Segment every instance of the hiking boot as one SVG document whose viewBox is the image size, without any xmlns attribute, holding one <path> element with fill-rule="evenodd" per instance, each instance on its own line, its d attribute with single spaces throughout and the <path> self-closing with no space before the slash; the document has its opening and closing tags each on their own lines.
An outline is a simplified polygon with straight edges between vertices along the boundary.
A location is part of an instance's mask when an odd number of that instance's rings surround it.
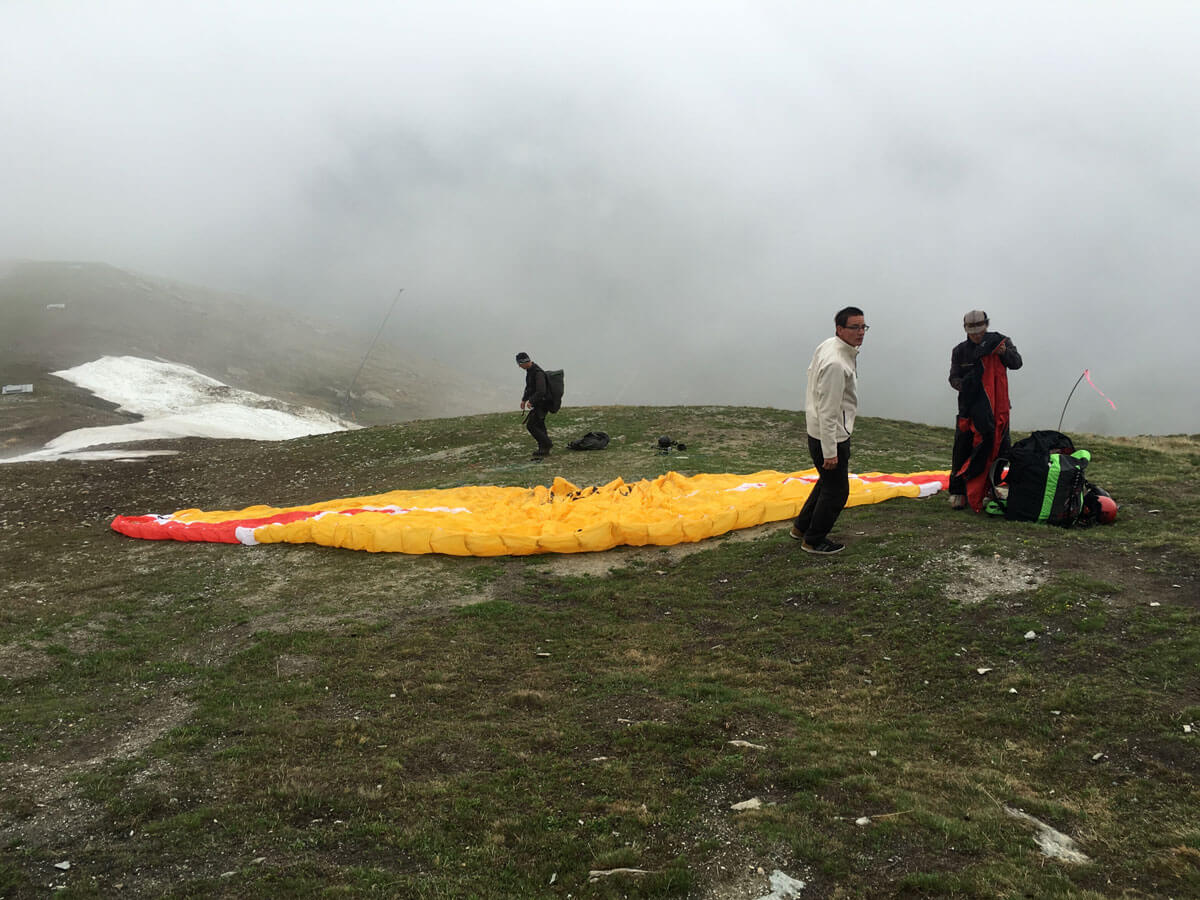
<svg viewBox="0 0 1200 900">
<path fill-rule="evenodd" d="M 949 494 L 949 504 L 951 508 L 956 510 L 965 509 L 967 505 L 967 498 L 961 494 Z"/>
<path fill-rule="evenodd" d="M 845 545 L 828 539 L 824 539 L 811 546 L 808 542 L 802 543 L 802 549 L 806 552 L 819 555 L 833 555 L 845 549 Z"/>
<path fill-rule="evenodd" d="M 538 450 L 534 451 L 533 456 L 538 458 L 542 458 L 546 457 L 550 455 L 550 447 L 540 448 Z"/>
<path fill-rule="evenodd" d="M 789 537 L 794 540 L 800 541 L 804 541 L 804 533 L 793 526 L 789 532 Z"/>
</svg>

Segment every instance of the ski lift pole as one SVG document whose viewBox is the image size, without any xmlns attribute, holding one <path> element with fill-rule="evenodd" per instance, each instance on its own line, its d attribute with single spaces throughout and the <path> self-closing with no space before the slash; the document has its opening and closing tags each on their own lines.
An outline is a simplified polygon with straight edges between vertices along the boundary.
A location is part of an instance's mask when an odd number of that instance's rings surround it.
<svg viewBox="0 0 1200 900">
<path fill-rule="evenodd" d="M 344 408 L 353 419 L 352 391 L 359 376 L 363 370 L 369 356 L 382 333 L 385 326 L 405 288 L 401 287 L 395 296 L 364 356 L 347 389 Z"/>
<path fill-rule="evenodd" d="M 1061 432 L 1062 425 L 1067 407 L 1077 387 L 1088 374 L 1088 370 L 1086 368 L 1081 375 L 1080 375 L 1068 396 L 1063 408 L 1058 425 L 1058 430 Z"/>
</svg>

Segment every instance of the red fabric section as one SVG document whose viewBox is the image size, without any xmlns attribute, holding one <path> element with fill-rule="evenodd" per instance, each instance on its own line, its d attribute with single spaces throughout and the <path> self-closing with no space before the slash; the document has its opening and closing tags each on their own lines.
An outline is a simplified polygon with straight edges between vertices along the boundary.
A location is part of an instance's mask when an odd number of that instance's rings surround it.
<svg viewBox="0 0 1200 900">
<path fill-rule="evenodd" d="M 903 477 L 884 474 L 873 476 L 867 476 L 851 473 L 854 477 L 863 482 L 868 483 L 880 482 L 885 483 L 938 484 L 943 489 L 948 488 L 949 474 L 935 473 L 923 475 L 910 475 Z"/>
<path fill-rule="evenodd" d="M 186 522 L 158 516 L 117 516 L 111 524 L 113 530 L 131 537 L 150 540 L 165 540 L 240 543 L 235 533 L 238 527 L 256 528 L 262 525 L 291 522 L 320 514 L 313 511 L 293 511 L 255 519 L 236 519 L 217 523 L 205 522 Z"/>
<path fill-rule="evenodd" d="M 990 447 L 987 453 L 986 464 L 978 474 L 966 481 L 967 502 L 977 512 L 982 510 L 988 487 L 988 475 L 997 456 L 1004 436 L 1008 432 L 1010 417 L 1010 406 L 1007 377 L 1007 371 L 998 354 L 994 352 L 982 359 L 983 371 L 981 383 L 989 405 L 993 422 Z M 985 437 L 979 432 L 977 421 L 971 421 L 970 425 L 974 435 L 974 445 L 977 449 Z M 971 463 L 970 458 L 964 468 Z"/>
</svg>

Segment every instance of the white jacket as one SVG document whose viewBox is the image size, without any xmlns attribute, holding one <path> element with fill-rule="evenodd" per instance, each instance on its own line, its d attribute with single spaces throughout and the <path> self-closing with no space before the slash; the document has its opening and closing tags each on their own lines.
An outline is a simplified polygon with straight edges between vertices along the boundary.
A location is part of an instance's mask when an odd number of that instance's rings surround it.
<svg viewBox="0 0 1200 900">
<path fill-rule="evenodd" d="M 848 439 L 853 431 L 857 407 L 857 385 L 856 360 L 859 350 L 835 335 L 825 340 L 816 348 L 807 373 L 806 402 L 806 423 L 808 436 L 821 440 L 823 458 L 837 457 L 837 444 Z"/>
</svg>

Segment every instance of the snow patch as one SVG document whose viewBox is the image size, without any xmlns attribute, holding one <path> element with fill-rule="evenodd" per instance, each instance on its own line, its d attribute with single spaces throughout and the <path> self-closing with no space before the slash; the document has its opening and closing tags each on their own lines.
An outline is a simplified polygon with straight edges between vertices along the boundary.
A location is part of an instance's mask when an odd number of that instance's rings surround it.
<svg viewBox="0 0 1200 900">
<path fill-rule="evenodd" d="M 120 411 L 144 417 L 140 421 L 119 425 L 75 429 L 52 440 L 41 450 L 0 461 L 9 462 L 66 459 L 128 459 L 173 452 L 160 450 L 90 451 L 86 449 L 103 445 L 187 437 L 276 441 L 346 430 L 359 427 L 317 409 L 287 403 L 266 396 L 236 389 L 184 365 L 129 356 L 107 357 L 53 374 L 118 405 Z"/>
</svg>

